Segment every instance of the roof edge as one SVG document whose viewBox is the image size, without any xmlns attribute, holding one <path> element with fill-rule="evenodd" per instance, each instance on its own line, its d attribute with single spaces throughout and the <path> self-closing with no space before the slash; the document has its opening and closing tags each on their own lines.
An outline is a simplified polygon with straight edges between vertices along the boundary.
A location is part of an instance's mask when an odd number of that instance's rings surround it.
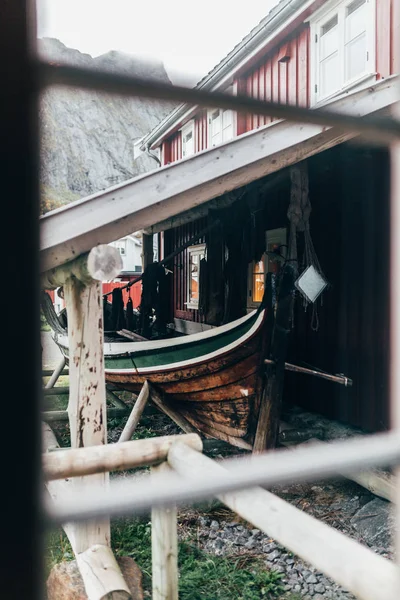
<svg viewBox="0 0 400 600">
<path fill-rule="evenodd" d="M 251 30 L 249 34 L 226 55 L 194 88 L 211 91 L 225 78 L 230 74 L 234 72 L 234 70 L 246 56 L 248 52 L 268 43 L 277 35 L 277 29 L 290 21 L 291 17 L 300 9 L 305 8 L 305 5 L 312 5 L 316 0 L 281 0 L 256 27 Z M 181 104 L 168 115 L 151 131 L 147 135 L 143 137 L 143 143 L 141 149 L 150 148 L 170 129 L 191 110 L 195 110 L 197 107 L 190 107 L 186 104 Z"/>
</svg>

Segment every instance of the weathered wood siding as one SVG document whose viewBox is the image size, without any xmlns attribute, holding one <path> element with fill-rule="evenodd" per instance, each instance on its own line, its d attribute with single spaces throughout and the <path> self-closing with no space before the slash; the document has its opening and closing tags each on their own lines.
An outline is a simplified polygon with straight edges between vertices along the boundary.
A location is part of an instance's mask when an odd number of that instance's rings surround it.
<svg viewBox="0 0 400 600">
<path fill-rule="evenodd" d="M 308 25 L 303 25 L 290 39 L 280 45 L 270 53 L 249 73 L 236 83 L 249 96 L 257 99 L 301 106 L 308 106 L 310 102 L 310 80 L 309 76 L 310 36 Z M 240 134 L 271 122 L 271 118 L 255 115 L 248 115 L 243 123 L 239 121 L 238 126 L 238 134 Z"/>
<path fill-rule="evenodd" d="M 187 300 L 188 280 L 187 281 L 188 271 L 188 250 L 186 249 L 174 257 L 172 269 L 174 274 L 173 293 L 174 318 L 183 319 L 196 322 L 201 322 L 202 320 L 198 310 L 188 309 L 186 304 Z M 204 218 L 182 226 L 169 230 L 164 233 L 164 248 L 165 256 L 167 256 L 191 238 L 198 232 L 205 228 L 208 220 Z M 204 236 L 195 243 L 200 244 L 205 242 Z M 172 266 L 166 265 L 170 268 Z"/>
<path fill-rule="evenodd" d="M 297 306 L 295 328 L 289 357 L 291 362 L 312 364 L 333 373 L 343 373 L 353 379 L 354 385 L 349 388 L 304 375 L 287 373 L 285 388 L 286 398 L 308 409 L 371 431 L 387 428 L 389 421 L 388 379 L 389 347 L 389 160 L 385 151 L 355 148 L 346 144 L 309 159 L 311 212 L 311 234 L 320 263 L 330 284 L 330 289 L 323 294 L 323 305 L 318 304 L 319 329 L 315 333 L 310 326 L 311 308 L 305 313 L 301 303 Z"/>
</svg>

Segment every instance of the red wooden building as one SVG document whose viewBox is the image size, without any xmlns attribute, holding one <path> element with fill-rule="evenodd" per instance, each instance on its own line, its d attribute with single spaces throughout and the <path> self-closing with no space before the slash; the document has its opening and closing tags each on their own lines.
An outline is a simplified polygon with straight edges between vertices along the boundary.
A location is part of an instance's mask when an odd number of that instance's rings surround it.
<svg viewBox="0 0 400 600">
<path fill-rule="evenodd" d="M 220 148 L 218 158 L 232 161 L 232 171 L 241 172 L 235 140 L 249 136 L 247 148 L 275 139 L 277 159 L 271 150 L 268 168 L 259 167 L 257 176 L 237 175 L 237 186 L 210 179 L 209 203 L 148 228 L 148 233 L 160 233 L 161 256 L 166 256 L 202 231 L 212 219 L 252 222 L 248 240 L 264 231 L 266 251 L 288 244 L 288 209 L 290 198 L 290 174 L 287 165 L 306 159 L 310 200 L 312 205 L 310 223 L 314 245 L 322 268 L 330 284 L 318 313 L 319 325 L 316 332 L 312 327 L 310 310 L 297 309 L 290 351 L 292 361 L 310 363 L 331 372 L 343 372 L 354 380 L 351 390 L 312 378 L 287 377 L 285 392 L 287 400 L 369 430 L 384 429 L 388 424 L 387 383 L 388 355 L 388 190 L 390 173 L 388 153 L 383 149 L 353 146 L 340 136 L 302 151 L 292 130 L 269 118 L 219 109 L 201 110 L 182 104 L 143 139 L 143 148 L 160 151 L 162 165 L 191 161 L 196 155 Z M 379 111 L 392 102 L 384 99 L 399 68 L 399 54 L 393 50 L 399 42 L 400 13 L 396 0 L 283 0 L 199 83 L 198 88 L 313 108 L 338 106 L 356 110 L 368 97 L 369 109 L 358 113 Z M 171 317 L 177 330 L 188 333 L 217 325 L 236 313 L 227 311 L 226 272 L 229 256 L 236 261 L 236 311 L 247 311 L 259 305 L 263 289 L 265 273 L 277 266 L 267 253 L 248 261 L 223 234 L 219 241 L 206 234 L 174 257 L 172 266 Z M 207 294 L 213 297 L 213 311 L 203 309 L 199 265 L 204 256 L 219 278 L 208 284 Z M 282 150 L 290 145 L 290 160 Z M 247 209 L 241 214 L 240 199 Z M 302 137 L 300 126 L 295 135 Z"/>
</svg>

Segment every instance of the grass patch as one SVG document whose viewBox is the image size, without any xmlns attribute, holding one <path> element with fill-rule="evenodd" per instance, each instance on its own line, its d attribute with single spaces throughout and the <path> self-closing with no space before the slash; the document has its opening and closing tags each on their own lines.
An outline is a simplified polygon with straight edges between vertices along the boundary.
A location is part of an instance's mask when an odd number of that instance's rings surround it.
<svg viewBox="0 0 400 600">
<path fill-rule="evenodd" d="M 282 575 L 272 571 L 268 571 L 260 558 L 248 555 L 219 557 L 210 555 L 199 549 L 195 542 L 179 542 L 179 600 L 186 600 L 265 600 L 271 600 L 283 597 Z M 145 595 L 149 598 L 151 591 L 151 526 L 149 522 L 138 519 L 119 519 L 112 522 L 112 545 L 116 556 L 131 556 L 142 570 Z M 73 559 L 72 551 L 67 539 L 61 530 L 50 532 L 47 538 L 46 549 L 46 575 L 50 572 L 51 568 L 60 561 Z"/>
</svg>

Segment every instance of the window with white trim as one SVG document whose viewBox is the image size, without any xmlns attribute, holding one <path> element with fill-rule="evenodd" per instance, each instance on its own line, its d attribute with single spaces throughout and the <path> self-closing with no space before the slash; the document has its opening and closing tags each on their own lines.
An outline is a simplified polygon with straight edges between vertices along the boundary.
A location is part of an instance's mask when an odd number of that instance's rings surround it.
<svg viewBox="0 0 400 600">
<path fill-rule="evenodd" d="M 118 249 L 121 256 L 125 256 L 126 254 L 126 248 L 127 244 L 126 240 L 119 240 L 115 242 L 114 241 L 114 246 Z"/>
<path fill-rule="evenodd" d="M 312 86 L 312 98 L 315 103 L 347 88 L 368 76 L 374 75 L 375 67 L 374 0 L 347 0 L 339 3 L 329 3 L 329 7 L 319 10 L 310 20 L 312 46 L 311 50 Z"/>
<path fill-rule="evenodd" d="M 200 289 L 200 261 L 205 258 L 206 248 L 205 244 L 199 244 L 188 248 L 188 256 L 187 297 L 187 308 L 192 309 L 198 309 Z"/>
<path fill-rule="evenodd" d="M 226 141 L 231 140 L 234 136 L 234 114 L 232 110 L 215 109 L 208 112 L 209 136 L 209 146 L 212 147 Z"/>
<path fill-rule="evenodd" d="M 278 272 L 286 256 L 287 244 L 287 231 L 285 227 L 266 231 L 266 251 L 263 255 L 260 261 L 254 261 L 249 265 L 248 284 L 248 300 L 247 304 L 248 308 L 256 308 L 261 302 L 264 295 L 266 274 L 269 272 L 276 273 Z"/>
<path fill-rule="evenodd" d="M 195 136 L 194 125 L 194 120 L 190 120 L 181 130 L 182 140 L 182 156 L 183 158 L 191 156 L 195 153 L 195 147 L 194 140 Z"/>
</svg>

